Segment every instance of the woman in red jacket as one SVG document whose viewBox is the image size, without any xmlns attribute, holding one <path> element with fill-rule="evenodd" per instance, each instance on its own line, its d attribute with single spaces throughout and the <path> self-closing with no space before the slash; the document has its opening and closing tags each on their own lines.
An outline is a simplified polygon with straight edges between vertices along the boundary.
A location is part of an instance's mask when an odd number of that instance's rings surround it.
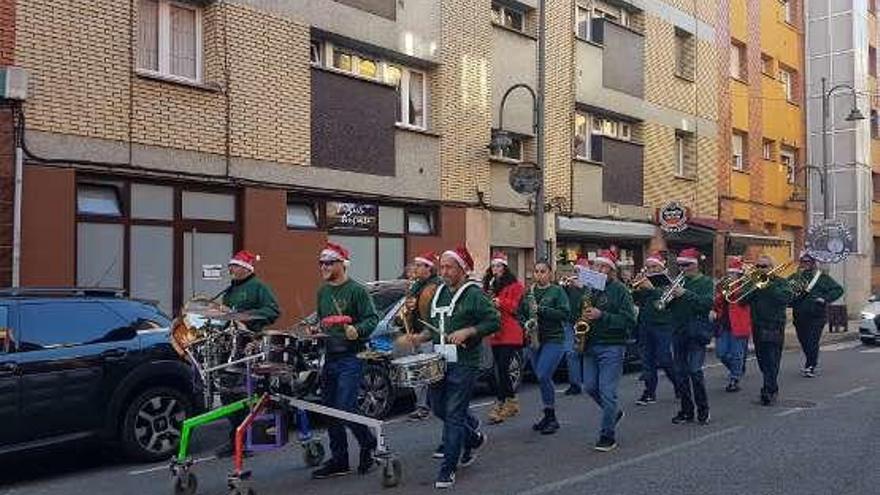
<svg viewBox="0 0 880 495">
<path fill-rule="evenodd" d="M 716 355 L 729 371 L 729 381 L 725 391 L 730 392 L 738 392 L 740 388 L 739 383 L 745 368 L 745 359 L 748 348 L 748 341 L 752 331 L 751 314 L 749 305 L 744 303 L 728 303 L 721 292 L 721 287 L 725 284 L 718 284 L 719 288 L 716 292 L 714 309 L 712 315 L 717 324 Z M 743 275 L 743 262 L 740 257 L 736 256 L 729 259 L 727 268 L 728 280 L 733 280 Z"/>
<path fill-rule="evenodd" d="M 518 320 L 518 309 L 524 293 L 524 287 L 509 268 L 507 256 L 497 251 L 492 257 L 491 265 L 484 276 L 483 287 L 492 299 L 501 316 L 501 329 L 489 337 L 494 359 L 494 365 L 496 378 L 497 400 L 488 416 L 491 423 L 496 424 L 519 413 L 519 405 L 508 370 L 512 359 L 519 354 L 523 346 L 524 332 Z"/>
</svg>

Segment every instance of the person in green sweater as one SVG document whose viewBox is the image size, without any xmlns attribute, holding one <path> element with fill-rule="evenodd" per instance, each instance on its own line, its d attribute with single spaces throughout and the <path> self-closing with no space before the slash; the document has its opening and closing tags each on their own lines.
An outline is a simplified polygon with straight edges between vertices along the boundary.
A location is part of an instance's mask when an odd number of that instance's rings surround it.
<svg viewBox="0 0 880 495">
<path fill-rule="evenodd" d="M 259 332 L 266 326 L 275 322 L 280 314 L 279 305 L 273 291 L 255 275 L 255 264 L 260 258 L 245 249 L 235 254 L 228 263 L 228 271 L 232 282 L 222 293 L 222 304 L 234 312 L 245 313 L 253 318 L 245 323 L 249 330 Z M 240 373 L 228 373 L 221 376 L 224 386 L 220 392 L 221 403 L 226 404 L 239 400 L 245 396 L 244 381 Z M 242 412 L 229 417 L 230 426 L 228 442 L 220 447 L 215 453 L 220 458 L 231 456 L 234 450 L 233 441 L 236 429 L 246 417 L 246 412 Z"/>
<path fill-rule="evenodd" d="M 322 368 L 322 396 L 324 404 L 330 407 L 349 412 L 356 412 L 358 394 L 363 372 L 363 361 L 357 357 L 357 353 L 362 351 L 379 320 L 372 298 L 364 286 L 348 277 L 347 273 L 350 257 L 348 250 L 334 243 L 328 243 L 319 256 L 319 268 L 324 283 L 319 289 L 317 295 L 317 315 L 321 330 L 326 336 L 325 362 Z M 328 429 L 331 457 L 322 467 L 312 472 L 313 479 L 324 479 L 350 473 L 346 424 L 352 432 L 360 445 L 358 474 L 366 474 L 375 464 L 373 454 L 377 444 L 376 439 L 366 426 L 342 421 L 337 419 L 330 419 Z"/>
<path fill-rule="evenodd" d="M 547 261 L 539 261 L 534 268 L 535 282 L 530 290 L 532 297 L 532 314 L 537 314 L 539 347 L 531 354 L 532 366 L 539 383 L 544 417 L 533 425 L 534 430 L 546 435 L 555 433 L 560 427 L 555 414 L 555 392 L 553 376 L 564 354 L 564 324 L 570 320 L 571 316 L 568 297 L 563 289 L 554 282 L 553 270 Z"/>
<path fill-rule="evenodd" d="M 778 394 L 778 376 L 783 347 L 786 322 L 786 307 L 791 302 L 793 294 L 790 283 L 776 274 L 770 276 L 766 286 L 754 290 L 744 296 L 744 301 L 751 305 L 754 342 L 757 361 L 763 376 L 763 386 L 761 390 L 760 401 L 763 406 L 770 406 L 775 402 Z M 755 269 L 758 273 L 768 274 L 775 266 L 775 261 L 768 255 L 762 255 L 756 260 Z"/>
<path fill-rule="evenodd" d="M 607 277 L 604 289 L 593 293 L 592 307 L 585 312 L 590 322 L 587 344 L 582 363 L 584 392 L 591 397 L 602 410 L 600 436 L 595 446 L 596 451 L 607 452 L 617 448 L 616 432 L 617 426 L 624 414 L 618 406 L 618 387 L 623 368 L 627 340 L 635 327 L 636 320 L 633 300 L 628 289 L 617 277 L 617 256 L 612 250 L 600 250 L 593 261 L 594 268 Z"/>
<path fill-rule="evenodd" d="M 679 253 L 676 260 L 679 269 L 684 275 L 683 283 L 671 289 L 673 298 L 664 310 L 670 312 L 673 324 L 673 348 L 674 372 L 678 382 L 678 393 L 681 405 L 680 410 L 672 420 L 674 424 L 692 423 L 694 419 L 694 406 L 697 410 L 697 421 L 702 425 L 708 424 L 710 417 L 708 400 L 703 369 L 706 353 L 706 347 L 715 331 L 708 317 L 714 305 L 714 284 L 711 278 L 700 272 L 699 262 L 703 255 L 695 248 L 686 248 Z"/>
<path fill-rule="evenodd" d="M 805 364 L 801 371 L 804 377 L 812 378 L 816 376 L 816 369 L 818 365 L 819 347 L 822 332 L 827 322 L 827 306 L 843 296 L 844 290 L 834 279 L 817 268 L 816 261 L 810 254 L 804 251 L 799 258 L 799 268 L 797 272 L 789 277 L 789 281 L 794 285 L 803 289 L 794 295 L 792 303 L 794 324 L 800 344 L 805 356 Z"/>
<path fill-rule="evenodd" d="M 433 252 L 425 252 L 414 258 L 411 266 L 412 272 L 412 281 L 407 293 L 405 301 L 407 324 L 411 333 L 419 334 L 424 328 L 424 322 L 430 318 L 430 302 L 436 290 L 442 282 L 437 273 L 437 255 Z M 424 385 L 415 388 L 414 393 L 416 397 L 416 409 L 409 415 L 410 419 L 417 421 L 427 419 L 430 415 L 430 407 L 428 401 L 428 387 Z M 417 346 L 412 350 L 420 350 Z M 402 320 L 399 325 L 404 326 Z"/>
<path fill-rule="evenodd" d="M 665 281 L 666 263 L 662 252 L 654 252 L 645 259 L 645 274 L 641 283 L 636 286 L 632 294 L 635 304 L 639 307 L 638 324 L 640 336 L 644 337 L 643 350 L 644 390 L 640 398 L 636 401 L 637 405 L 645 406 L 656 402 L 656 392 L 658 384 L 658 371 L 662 369 L 675 388 L 677 381 L 674 373 L 672 357 L 672 339 L 673 327 L 670 312 L 658 310 L 656 304 L 665 290 L 662 286 L 654 286 L 651 279 Z"/>
<path fill-rule="evenodd" d="M 416 337 L 409 337 L 412 345 L 430 341 L 447 346 L 453 346 L 454 352 L 444 347 L 440 348 L 447 360 L 446 374 L 442 381 L 432 386 L 430 390 L 431 404 L 435 415 L 443 421 L 443 442 L 435 452 L 434 457 L 443 459 L 434 487 L 442 490 L 454 486 L 458 466 L 467 467 L 475 462 L 477 450 L 485 444 L 486 436 L 479 430 L 479 421 L 470 413 L 469 405 L 473 390 L 480 373 L 482 339 L 500 330 L 501 320 L 500 315 L 478 283 L 469 280 L 468 276 L 474 269 L 473 259 L 465 247 L 444 251 L 440 259 L 440 273 L 443 283 L 436 291 L 431 304 L 429 326 Z"/>
</svg>

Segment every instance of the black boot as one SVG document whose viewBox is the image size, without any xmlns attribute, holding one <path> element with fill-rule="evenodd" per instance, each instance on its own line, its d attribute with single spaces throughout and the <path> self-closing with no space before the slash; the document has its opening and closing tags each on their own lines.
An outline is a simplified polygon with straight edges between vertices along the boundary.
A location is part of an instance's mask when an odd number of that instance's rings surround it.
<svg viewBox="0 0 880 495">
<path fill-rule="evenodd" d="M 538 422 L 534 423 L 532 427 L 534 431 L 543 431 L 549 421 L 549 417 L 547 412 L 548 410 L 552 411 L 552 409 L 544 408 L 544 415 Z"/>
<path fill-rule="evenodd" d="M 555 415 L 555 410 L 552 408 L 545 408 L 545 417 L 547 420 L 544 426 L 539 432 L 544 435 L 554 434 L 560 427 Z"/>
</svg>

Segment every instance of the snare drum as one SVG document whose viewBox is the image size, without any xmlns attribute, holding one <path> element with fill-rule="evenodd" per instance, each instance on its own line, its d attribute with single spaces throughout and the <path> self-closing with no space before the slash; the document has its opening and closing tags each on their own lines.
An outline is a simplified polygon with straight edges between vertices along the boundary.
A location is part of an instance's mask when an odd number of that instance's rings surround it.
<svg viewBox="0 0 880 495">
<path fill-rule="evenodd" d="M 445 374 L 446 367 L 446 363 L 441 355 L 434 353 L 424 353 L 397 358 L 391 361 L 391 377 L 396 386 L 400 387 L 411 388 L 436 383 L 442 380 Z"/>
<path fill-rule="evenodd" d="M 296 338 L 290 333 L 274 330 L 266 330 L 262 332 L 261 349 L 264 354 L 266 364 L 281 368 L 288 367 L 292 368 L 297 354 Z"/>
</svg>

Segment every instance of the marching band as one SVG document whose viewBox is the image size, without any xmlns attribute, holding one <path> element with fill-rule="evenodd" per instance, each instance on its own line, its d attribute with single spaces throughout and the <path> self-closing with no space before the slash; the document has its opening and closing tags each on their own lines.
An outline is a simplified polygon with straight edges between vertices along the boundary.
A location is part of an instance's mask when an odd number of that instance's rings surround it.
<svg viewBox="0 0 880 495">
<path fill-rule="evenodd" d="M 843 296 L 843 288 L 816 266 L 816 260 L 804 252 L 798 259 L 798 270 L 787 278 L 782 275 L 795 263 L 777 264 L 770 255 L 760 255 L 751 266 L 738 256 L 727 259 L 727 275 L 716 282 L 700 271 L 701 252 L 690 247 L 675 254 L 675 276 L 667 268 L 667 254 L 656 250 L 647 257 L 643 267 L 627 285 L 620 281 L 617 253 L 604 248 L 590 258 L 578 256 L 574 276 L 556 280 L 552 263 L 540 259 L 534 266 L 534 279 L 528 287 L 518 280 L 503 252 L 494 253 L 481 285 L 471 279 L 475 262 L 466 248 L 460 247 L 437 254 L 430 252 L 415 256 L 409 269 L 411 284 L 394 322 L 401 332 L 394 344 L 410 353 L 429 354 L 444 362 L 437 377 L 414 384 L 418 403 L 413 418 L 422 419 L 432 413 L 443 422 L 440 442 L 433 456 L 441 461 L 434 488 L 452 488 L 459 470 L 473 464 L 488 438 L 468 405 L 489 349 L 496 377 L 496 400 L 488 415 L 489 424 L 498 424 L 519 413 L 520 406 L 508 370 L 513 358 L 528 359 L 538 380 L 543 416 L 532 427 L 541 434 L 552 434 L 559 430 L 553 376 L 566 354 L 570 385 L 567 395 L 586 394 L 603 411 L 595 450 L 605 452 L 617 448 L 617 430 L 624 413 L 617 395 L 628 345 L 636 335 L 641 341 L 644 390 L 635 403 L 643 407 L 657 402 L 658 372 L 662 371 L 672 384 L 680 406 L 671 422 L 708 424 L 710 418 L 707 388 L 703 371 L 707 346 L 715 336 L 717 356 L 727 370 L 726 392 L 740 391 L 751 337 L 763 379 L 759 403 L 771 406 L 777 399 L 787 306 L 793 309 L 794 324 L 805 358 L 802 376 L 813 378 L 817 374 L 819 342 L 829 304 Z M 317 294 L 318 326 L 309 327 L 308 332 L 325 337 L 326 357 L 321 370 L 321 393 L 325 406 L 354 413 L 363 369 L 362 352 L 379 320 L 370 294 L 346 274 L 351 258 L 346 248 L 329 242 L 319 254 L 318 264 L 324 282 Z M 253 275 L 256 256 L 243 250 L 228 263 L 233 282 L 223 295 L 226 306 L 254 314 L 247 327 L 256 334 L 280 315 L 272 290 Z M 332 457 L 312 474 L 318 480 L 350 473 L 346 425 L 357 438 L 360 448 L 358 474 L 372 469 L 377 440 L 365 425 L 332 418 L 328 428 Z"/>
</svg>

